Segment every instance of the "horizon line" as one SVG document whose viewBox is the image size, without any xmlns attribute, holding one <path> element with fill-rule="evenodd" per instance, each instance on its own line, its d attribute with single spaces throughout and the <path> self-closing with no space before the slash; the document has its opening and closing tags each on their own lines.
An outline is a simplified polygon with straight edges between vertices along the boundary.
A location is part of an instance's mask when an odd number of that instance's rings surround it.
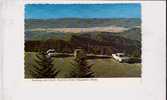
<svg viewBox="0 0 167 100">
<path fill-rule="evenodd" d="M 88 18 L 74 17 L 68 17 L 70 18 L 63 17 L 65 18 L 61 17 L 63 18 L 23 18 L 27 20 L 28 19 L 38 19 L 42 20 L 55 19 L 142 19 L 139 17 L 135 17 L 123 18 L 119 17 L 121 18 Z"/>
</svg>

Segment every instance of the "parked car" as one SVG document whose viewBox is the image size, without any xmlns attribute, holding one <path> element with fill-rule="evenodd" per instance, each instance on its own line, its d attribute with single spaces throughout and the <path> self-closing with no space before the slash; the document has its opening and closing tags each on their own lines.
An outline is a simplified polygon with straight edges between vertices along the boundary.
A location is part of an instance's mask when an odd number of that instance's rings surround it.
<svg viewBox="0 0 167 100">
<path fill-rule="evenodd" d="M 48 51 L 46 52 L 49 57 L 52 57 L 56 55 L 56 53 L 55 49 L 48 49 L 50 50 L 46 50 Z"/>
<path fill-rule="evenodd" d="M 129 62 L 130 61 L 130 57 L 127 56 L 123 53 L 115 53 L 117 54 L 112 54 L 112 56 L 116 61 L 121 62 Z"/>
</svg>

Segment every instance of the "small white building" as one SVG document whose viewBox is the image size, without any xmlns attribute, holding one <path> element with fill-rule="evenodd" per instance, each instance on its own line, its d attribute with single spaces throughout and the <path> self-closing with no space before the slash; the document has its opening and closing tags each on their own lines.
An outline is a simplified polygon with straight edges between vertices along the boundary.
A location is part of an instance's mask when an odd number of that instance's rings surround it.
<svg viewBox="0 0 167 100">
<path fill-rule="evenodd" d="M 55 49 L 48 49 L 50 50 L 46 50 L 48 51 L 46 52 L 49 57 L 55 56 L 56 54 L 56 53 Z"/>
<path fill-rule="evenodd" d="M 117 54 L 112 54 L 112 56 L 116 61 L 121 62 L 128 62 L 130 59 L 131 58 L 127 56 L 123 53 L 115 53 Z"/>
</svg>

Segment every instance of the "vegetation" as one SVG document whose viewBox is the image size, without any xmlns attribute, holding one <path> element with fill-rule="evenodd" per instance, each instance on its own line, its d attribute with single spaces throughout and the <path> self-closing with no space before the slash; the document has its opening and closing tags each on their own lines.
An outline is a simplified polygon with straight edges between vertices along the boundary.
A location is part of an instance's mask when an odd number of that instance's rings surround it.
<svg viewBox="0 0 167 100">
<path fill-rule="evenodd" d="M 69 77 L 74 78 L 87 78 L 94 77 L 93 73 L 90 68 L 91 68 L 92 65 L 88 65 L 87 61 L 85 60 L 87 59 L 77 59 L 79 60 L 75 59 L 74 58 L 74 62 L 72 64 L 73 68 L 72 66 L 72 72 L 71 72 Z"/>
<path fill-rule="evenodd" d="M 141 32 L 140 23 L 141 25 L 140 19 L 130 19 L 132 18 L 126 19 L 88 19 L 70 18 L 67 18 L 63 19 L 49 19 L 45 20 L 37 19 L 29 19 L 25 20 L 25 30 L 26 28 L 25 35 L 25 41 L 26 39 L 25 46 L 25 51 L 28 52 L 36 52 L 42 49 L 46 50 L 50 48 L 54 48 L 57 52 L 66 53 L 70 53 L 74 52 L 74 50 L 78 48 L 82 48 L 86 50 L 86 52 L 96 54 L 110 55 L 114 53 L 121 52 L 123 52 L 133 57 L 141 57 Z M 35 31 L 31 31 L 31 29 L 35 29 L 40 28 L 38 29 L 57 28 L 83 28 L 100 27 L 113 26 L 111 25 L 116 26 L 122 27 L 126 27 L 129 29 L 128 30 L 121 32 L 116 33 L 112 32 L 83 32 L 75 33 L 47 31 L 39 31 L 41 30 Z"/>
<path fill-rule="evenodd" d="M 140 77 L 141 73 L 141 66 L 140 61 L 138 64 L 134 64 L 118 63 L 112 59 L 109 58 L 103 59 L 94 58 L 90 59 L 82 58 L 76 59 L 76 58 L 59 55 L 59 57 L 49 58 L 43 53 L 37 54 L 41 51 L 45 52 L 49 49 L 55 49 L 56 52 L 61 53 L 67 53 L 65 54 L 73 53 L 76 49 L 80 48 L 84 49 L 88 53 L 94 55 L 106 55 L 110 56 L 114 53 L 122 52 L 133 58 L 133 61 L 136 62 L 136 60 L 141 60 L 141 30 L 140 26 L 141 22 L 140 19 L 92 19 L 68 18 L 62 19 L 49 19 L 45 20 L 37 19 L 26 19 L 25 22 L 25 78 L 51 78 L 58 77 L 62 78 L 69 77 Z M 78 32 L 70 31 L 70 33 L 66 31 L 55 31 L 54 28 L 83 28 L 102 27 L 106 27 L 111 26 L 121 27 L 129 30 L 113 32 L 109 31 L 86 31 Z M 54 30 L 49 30 L 50 27 Z M 44 28 L 44 31 L 40 30 Z"/>
<path fill-rule="evenodd" d="M 36 57 L 35 62 L 39 65 L 32 65 L 30 69 L 29 67 L 29 71 L 28 73 L 34 78 L 55 78 L 59 72 L 58 70 L 57 72 L 57 68 L 56 70 L 53 64 L 53 59 L 51 57 L 47 57 L 44 52 L 39 52 L 41 53 L 36 54 Z M 28 66 L 30 65 L 25 65 Z"/>
<path fill-rule="evenodd" d="M 108 35 L 108 33 L 103 33 L 102 35 L 98 35 L 98 38 L 92 38 L 87 34 L 83 34 L 78 36 L 72 35 L 70 40 L 68 41 L 63 40 L 59 39 L 49 39 L 45 41 L 25 41 L 25 51 L 28 52 L 34 52 L 38 51 L 42 49 L 48 50 L 49 48 L 53 48 L 57 51 L 55 52 L 61 52 L 61 53 L 65 52 L 66 53 L 70 53 L 74 52 L 74 50 L 78 48 L 82 48 L 86 50 L 86 52 L 96 54 L 101 54 L 110 55 L 114 53 L 121 52 L 123 52 L 131 56 L 133 56 L 135 53 L 135 57 L 137 55 L 139 58 L 141 54 L 141 44 L 140 42 L 135 40 L 131 40 L 118 36 Z"/>
<path fill-rule="evenodd" d="M 140 77 L 141 75 L 141 63 L 135 63 L 131 64 L 125 63 L 119 63 L 115 61 L 115 60 L 111 58 L 106 58 L 108 59 L 91 59 L 87 60 L 87 62 L 90 66 L 91 64 L 91 71 L 94 72 L 94 77 L 99 78 L 103 78 L 120 77 Z M 55 70 L 56 69 L 61 71 L 57 74 L 58 79 L 59 78 L 68 78 L 73 70 L 74 66 L 73 67 L 72 63 L 74 59 L 73 57 L 67 57 L 63 58 L 53 58 L 53 62 Z M 25 78 L 33 78 L 29 72 L 31 70 L 28 70 L 33 68 L 31 67 L 35 65 L 37 66 L 39 65 L 35 62 L 36 54 L 38 53 L 32 52 L 26 52 L 25 55 Z"/>
<path fill-rule="evenodd" d="M 131 29 L 121 32 L 116 32 L 118 33 L 110 32 L 80 32 L 76 33 L 72 32 L 68 33 L 70 32 L 61 32 L 53 31 L 54 32 L 47 31 L 39 31 L 41 30 L 35 31 L 29 30 L 25 31 L 25 39 L 28 40 L 46 40 L 51 38 L 54 39 L 61 39 L 67 41 L 71 39 L 71 36 L 76 35 L 76 36 L 80 35 L 85 36 L 83 35 L 88 36 L 88 35 L 92 38 L 90 39 L 95 39 L 99 40 L 101 36 L 105 35 L 109 36 L 113 35 L 111 36 L 118 36 L 123 37 L 127 39 L 141 41 L 141 28 L 129 28 Z"/>
<path fill-rule="evenodd" d="M 133 28 L 129 30 L 123 32 L 117 33 L 119 34 L 115 34 L 113 35 L 120 36 L 121 36 L 128 39 L 134 40 L 141 41 L 141 28 L 136 28 L 138 27 L 134 28 Z"/>
<path fill-rule="evenodd" d="M 71 73 L 70 72 L 70 77 L 75 78 L 88 78 L 93 77 L 93 72 L 91 70 L 91 66 L 93 65 L 88 65 L 87 61 L 86 60 L 86 54 L 84 50 L 82 49 L 76 49 L 74 54 L 75 56 L 74 62 L 72 63 L 73 67 L 73 69 Z"/>
</svg>

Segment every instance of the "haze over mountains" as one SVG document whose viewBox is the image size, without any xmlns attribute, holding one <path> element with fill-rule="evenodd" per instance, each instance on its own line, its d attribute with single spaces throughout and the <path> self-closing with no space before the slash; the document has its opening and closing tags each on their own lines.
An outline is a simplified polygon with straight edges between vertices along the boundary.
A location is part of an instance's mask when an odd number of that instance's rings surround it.
<svg viewBox="0 0 167 100">
<path fill-rule="evenodd" d="M 111 34 L 114 33 L 119 33 L 119 35 L 135 40 L 140 40 L 140 22 L 141 24 L 140 19 L 131 18 L 127 19 L 105 19 L 88 19 L 70 18 L 66 18 L 62 19 L 48 19 L 44 20 L 40 19 L 26 19 L 25 22 L 26 39 L 33 39 L 34 41 L 35 37 L 37 40 L 44 35 L 45 37 L 49 36 L 47 37 L 53 36 L 54 38 L 53 34 L 57 37 L 61 36 L 66 33 L 75 33 L 100 32 L 110 32 Z M 63 34 L 60 34 L 61 33 Z"/>
<path fill-rule="evenodd" d="M 116 32 L 114 33 L 122 32 L 126 30 L 128 30 L 128 28 L 113 26 L 108 26 L 104 27 L 96 27 L 82 28 L 41 28 L 29 29 L 29 31 L 36 32 L 36 31 L 45 32 L 57 32 L 72 33 L 76 33 L 91 32 Z"/>
</svg>

